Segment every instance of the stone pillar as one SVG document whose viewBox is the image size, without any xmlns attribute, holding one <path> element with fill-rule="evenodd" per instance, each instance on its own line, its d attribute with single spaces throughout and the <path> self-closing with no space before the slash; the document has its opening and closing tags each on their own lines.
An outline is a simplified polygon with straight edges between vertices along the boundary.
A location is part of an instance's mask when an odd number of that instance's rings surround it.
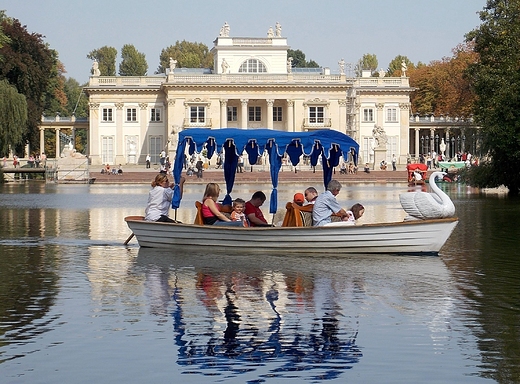
<svg viewBox="0 0 520 384">
<path fill-rule="evenodd" d="M 60 156 L 60 128 L 56 128 L 55 130 L 56 134 L 56 153 L 55 157 L 57 160 Z"/>
<path fill-rule="evenodd" d="M 409 127 L 410 115 L 409 111 L 410 107 L 410 103 L 399 103 L 400 112 L 400 116 L 399 118 L 400 124 L 399 141 L 400 139 L 399 146 L 397 156 L 398 156 L 399 164 L 405 163 L 407 159 L 407 154 L 409 150 L 410 142 L 410 132 Z"/>
<path fill-rule="evenodd" d="M 44 128 L 40 127 L 39 129 L 40 133 L 40 155 L 45 152 L 45 139 Z"/>
<path fill-rule="evenodd" d="M 374 160 L 373 169 L 379 169 L 380 163 L 383 159 L 384 160 L 386 161 L 387 149 L 386 144 L 383 144 L 374 149 Z"/>
<path fill-rule="evenodd" d="M 417 127 L 415 130 L 415 151 L 414 156 L 418 159 L 420 151 L 419 142 L 420 141 L 419 134 L 419 130 Z"/>
<path fill-rule="evenodd" d="M 134 164 L 139 164 L 140 161 L 144 162 L 144 156 L 147 156 L 141 152 L 145 149 L 144 143 L 144 139 L 146 134 L 146 129 L 150 120 L 150 115 L 148 107 L 148 103 L 139 103 L 140 110 L 139 121 L 139 135 L 137 139 L 136 146 L 136 150 Z M 125 152 L 126 150 L 126 142 L 125 144 Z M 127 158 L 129 158 L 129 154 L 127 154 Z"/>
<path fill-rule="evenodd" d="M 289 132 L 293 132 L 295 131 L 294 122 L 294 100 L 287 100 L 287 131 Z"/>
<path fill-rule="evenodd" d="M 269 129 L 273 129 L 273 108 L 274 100 L 272 99 L 268 99 L 266 100 L 267 106 L 267 128 Z"/>
<path fill-rule="evenodd" d="M 248 125 L 248 99 L 241 99 L 241 114 L 240 118 L 241 126 L 242 129 L 247 129 Z"/>
<path fill-rule="evenodd" d="M 166 130 L 170 129 L 170 132 L 179 130 L 179 126 L 175 124 L 174 115 L 174 110 L 176 99 L 172 98 L 167 98 L 167 105 L 166 122 L 165 124 Z M 174 161 L 176 153 L 177 143 L 178 136 L 176 131 L 173 135 L 175 136 L 171 142 L 168 149 L 168 156 L 170 156 L 170 161 Z M 150 144 L 146 142 L 147 154 L 150 151 L 148 145 Z M 165 139 L 168 140 L 168 131 L 165 134 Z M 187 111 L 187 106 L 185 111 Z"/>
<path fill-rule="evenodd" d="M 90 159 L 91 165 L 101 165 L 101 150 L 99 128 L 99 110 L 100 104 L 98 103 L 92 102 L 88 104 L 90 109 L 89 128 L 90 132 L 87 136 L 89 141 L 89 148 L 88 152 Z"/>
<path fill-rule="evenodd" d="M 384 103 L 377 103 L 376 106 L 377 111 L 376 114 L 376 120 L 375 124 L 379 126 L 384 127 L 384 121 L 385 123 L 384 114 Z"/>
<path fill-rule="evenodd" d="M 220 127 L 223 128 L 227 128 L 227 106 L 228 100 L 226 99 L 220 99 Z"/>
<path fill-rule="evenodd" d="M 112 161 L 114 165 L 118 164 L 122 164 L 126 163 L 124 156 L 124 149 L 125 147 L 123 131 L 123 126 L 124 112 L 123 114 L 124 103 L 119 102 L 115 103 L 116 111 L 116 132 L 114 144 L 115 146 L 114 150 L 114 154 L 115 158 L 110 160 Z"/>
<path fill-rule="evenodd" d="M 338 99 L 339 109 L 339 131 L 343 133 L 347 132 L 346 120 L 347 116 L 347 100 L 345 99 L 340 99 L 339 101 Z M 344 74 L 341 76 L 345 76 Z"/>
</svg>

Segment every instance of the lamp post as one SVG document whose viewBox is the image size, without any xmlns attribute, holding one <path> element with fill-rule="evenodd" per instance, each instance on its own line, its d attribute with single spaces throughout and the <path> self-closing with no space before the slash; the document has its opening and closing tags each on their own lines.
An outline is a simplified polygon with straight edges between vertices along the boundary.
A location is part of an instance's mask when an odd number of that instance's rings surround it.
<svg viewBox="0 0 520 384">
<path fill-rule="evenodd" d="M 453 135 L 451 138 L 450 158 L 453 158 L 455 155 L 455 138 Z"/>
<path fill-rule="evenodd" d="M 424 136 L 421 136 L 421 154 L 424 154 L 425 150 L 424 152 L 424 140 L 425 140 Z"/>
<path fill-rule="evenodd" d="M 465 139 L 466 141 L 465 135 L 462 135 L 461 140 L 462 144 L 462 148 L 461 150 L 463 153 L 466 152 L 465 147 Z"/>
<path fill-rule="evenodd" d="M 439 146 L 438 148 L 439 142 L 438 144 L 439 138 L 438 134 L 436 134 L 434 139 L 435 141 L 435 152 L 438 153 L 439 151 Z"/>
<path fill-rule="evenodd" d="M 430 150 L 429 141 L 430 143 L 430 137 L 428 136 L 425 137 L 426 145 L 425 152 L 428 153 L 432 152 Z"/>
</svg>

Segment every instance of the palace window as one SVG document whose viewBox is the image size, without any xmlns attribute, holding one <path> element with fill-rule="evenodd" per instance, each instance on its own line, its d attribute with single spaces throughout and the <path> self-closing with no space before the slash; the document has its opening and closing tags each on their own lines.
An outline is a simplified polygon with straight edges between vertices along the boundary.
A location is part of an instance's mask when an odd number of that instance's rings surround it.
<svg viewBox="0 0 520 384">
<path fill-rule="evenodd" d="M 129 122 L 136 122 L 137 120 L 137 109 L 135 108 L 127 108 L 126 113 L 126 121 Z"/>
<path fill-rule="evenodd" d="M 237 107 L 227 107 L 227 121 L 237 121 Z"/>
<path fill-rule="evenodd" d="M 309 109 L 309 123 L 312 124 L 323 124 L 324 122 L 324 107 L 320 106 L 310 106 Z"/>
<path fill-rule="evenodd" d="M 113 112 L 112 108 L 103 108 L 102 113 L 102 121 L 107 122 L 112 122 L 113 120 Z"/>
<path fill-rule="evenodd" d="M 155 122 L 157 122 L 161 121 L 161 109 L 159 108 L 152 108 L 151 111 L 150 121 Z"/>
<path fill-rule="evenodd" d="M 371 108 L 366 108 L 364 109 L 363 110 L 363 121 L 366 122 L 374 122 L 374 110 Z"/>
<path fill-rule="evenodd" d="M 273 121 L 277 121 L 281 122 L 282 120 L 282 107 L 273 107 Z"/>
<path fill-rule="evenodd" d="M 397 122 L 397 108 L 387 108 L 386 119 L 387 122 Z"/>
<path fill-rule="evenodd" d="M 203 106 L 191 106 L 190 109 L 190 123 L 205 123 L 205 109 L 207 109 Z"/>
<path fill-rule="evenodd" d="M 265 66 L 262 62 L 257 59 L 249 59 L 245 61 L 244 61 L 239 68 L 239 72 L 252 73 L 266 73 L 267 71 Z"/>
<path fill-rule="evenodd" d="M 261 121 L 261 108 L 260 106 L 256 106 L 254 107 L 249 107 L 249 112 L 248 121 Z"/>
</svg>

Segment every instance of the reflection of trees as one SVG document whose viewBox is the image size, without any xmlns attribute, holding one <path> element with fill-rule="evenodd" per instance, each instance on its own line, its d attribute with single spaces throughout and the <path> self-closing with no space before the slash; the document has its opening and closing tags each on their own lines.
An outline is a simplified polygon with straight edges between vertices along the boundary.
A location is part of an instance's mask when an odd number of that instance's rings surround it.
<svg viewBox="0 0 520 384">
<path fill-rule="evenodd" d="M 195 283 L 197 303 L 192 302 L 189 297 L 191 293 L 185 275 L 177 280 L 174 294 L 175 308 L 173 312 L 175 339 L 179 349 L 178 364 L 190 367 L 191 372 L 210 370 L 225 372 L 232 371 L 234 375 L 253 371 L 270 361 L 269 377 L 293 377 L 300 372 L 307 372 L 319 379 L 335 378 L 358 361 L 362 354 L 356 344 L 357 324 L 349 324 L 349 317 L 343 315 L 340 297 L 343 292 L 336 292 L 332 282 L 319 293 L 309 282 L 313 279 L 300 275 L 295 280 L 285 276 L 277 277 L 271 273 L 261 272 L 262 276 L 248 276 L 245 282 L 237 272 L 199 273 L 191 281 Z M 328 297 L 318 305 L 312 301 L 316 294 Z M 200 302 L 207 311 L 201 312 Z"/>
<path fill-rule="evenodd" d="M 19 346 L 32 342 L 33 338 L 54 328 L 51 324 L 56 319 L 52 318 L 47 319 L 43 322 L 37 320 L 44 318 L 53 304 L 58 290 L 57 284 L 58 278 L 52 263 L 49 259 L 56 250 L 38 247 L 11 247 L 3 246 L 0 261 L 0 325 L 1 345 L 9 344 L 11 340 Z M 0 359 L 0 363 L 14 357 L 10 356 L 4 356 Z"/>
</svg>

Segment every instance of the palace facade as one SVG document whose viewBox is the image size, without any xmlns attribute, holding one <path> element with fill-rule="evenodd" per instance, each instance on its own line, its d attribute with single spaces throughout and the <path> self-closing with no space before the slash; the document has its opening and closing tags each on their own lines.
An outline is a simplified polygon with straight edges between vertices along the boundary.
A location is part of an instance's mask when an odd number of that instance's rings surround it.
<svg viewBox="0 0 520 384">
<path fill-rule="evenodd" d="M 163 149 L 172 157 L 176 148 L 177 132 L 194 127 L 214 129 L 229 127 L 246 129 L 261 128 L 294 132 L 321 129 L 333 129 L 347 134 L 360 143 L 360 162 L 373 162 L 374 150 L 373 130 L 377 127 L 382 128 L 387 137 L 386 152 L 388 162 L 394 153 L 401 163 L 405 163 L 410 150 L 410 94 L 413 90 L 407 77 L 354 77 L 342 58 L 338 63 L 338 69 L 322 68 L 293 68 L 288 52 L 287 38 L 281 36 L 281 29 L 269 30 L 267 37 L 229 37 L 229 28 L 221 30 L 211 51 L 214 57 L 214 70 L 177 68 L 175 58 L 170 58 L 170 67 L 165 74 L 139 77 L 107 77 L 92 75 L 85 90 L 89 100 L 90 111 L 89 126 L 89 155 L 92 165 L 109 164 L 143 164 L 148 153 L 156 163 Z"/>
</svg>

